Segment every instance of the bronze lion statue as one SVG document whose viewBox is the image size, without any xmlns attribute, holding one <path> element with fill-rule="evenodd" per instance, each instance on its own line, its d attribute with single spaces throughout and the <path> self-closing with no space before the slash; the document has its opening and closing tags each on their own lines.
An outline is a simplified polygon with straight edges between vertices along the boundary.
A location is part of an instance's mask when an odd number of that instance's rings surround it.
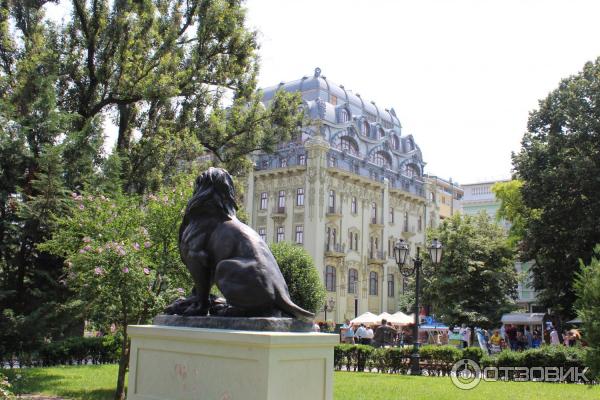
<svg viewBox="0 0 600 400">
<path fill-rule="evenodd" d="M 179 232 L 179 249 L 182 260 L 187 267 L 194 281 L 194 290 L 190 297 L 176 301 L 166 309 L 167 314 L 236 316 L 253 317 L 273 317 L 290 316 L 303 319 L 312 319 L 314 315 L 293 303 L 290 298 L 288 288 L 277 263 L 267 245 L 253 229 L 238 220 L 236 216 L 237 208 L 233 180 L 225 169 L 211 167 L 196 179 L 195 188 L 192 198 L 188 202 Z M 212 286 L 216 285 L 226 299 L 218 298 L 210 294 Z"/>
</svg>

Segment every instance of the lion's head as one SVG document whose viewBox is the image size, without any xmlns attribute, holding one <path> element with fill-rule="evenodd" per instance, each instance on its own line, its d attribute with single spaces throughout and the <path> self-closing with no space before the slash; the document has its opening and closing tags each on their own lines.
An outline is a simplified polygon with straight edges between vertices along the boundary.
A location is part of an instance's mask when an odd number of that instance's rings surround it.
<svg viewBox="0 0 600 400">
<path fill-rule="evenodd" d="M 189 201 L 186 209 L 185 216 L 194 210 L 201 207 L 213 207 L 224 214 L 224 216 L 231 217 L 235 216 L 238 207 L 235 200 L 235 190 L 231 176 L 225 169 L 211 167 L 204 172 L 196 179 L 194 192 L 192 197 Z"/>
</svg>

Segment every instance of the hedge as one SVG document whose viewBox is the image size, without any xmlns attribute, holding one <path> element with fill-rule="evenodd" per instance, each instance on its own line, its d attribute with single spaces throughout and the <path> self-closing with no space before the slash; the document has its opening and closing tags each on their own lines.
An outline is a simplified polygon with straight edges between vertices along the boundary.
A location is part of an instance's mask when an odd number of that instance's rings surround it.
<svg viewBox="0 0 600 400">
<path fill-rule="evenodd" d="M 461 350 L 451 346 L 441 346 L 425 345 L 420 348 L 421 369 L 431 376 L 445 376 L 449 374 L 455 362 L 462 359 L 470 359 L 479 363 L 482 369 L 486 367 L 562 367 L 565 371 L 572 367 L 584 370 L 586 349 L 577 347 L 549 346 L 518 352 L 506 350 L 494 356 L 485 355 L 481 349 L 473 347 Z M 382 373 L 395 373 L 406 374 L 410 368 L 410 359 L 413 347 L 395 348 L 374 348 L 370 346 L 360 345 L 341 344 L 334 347 L 334 366 L 336 370 L 359 371 L 376 371 Z M 509 375 L 507 379 L 513 379 Z"/>
<path fill-rule="evenodd" d="M 94 364 L 115 363 L 119 360 L 122 341 L 122 336 L 118 335 L 110 335 L 101 337 L 73 337 L 59 341 L 44 343 L 36 353 L 23 353 L 15 355 L 11 354 L 0 354 L 0 362 L 7 363 L 12 369 L 15 358 L 22 367 L 65 365 L 83 364 L 90 362 Z"/>
</svg>

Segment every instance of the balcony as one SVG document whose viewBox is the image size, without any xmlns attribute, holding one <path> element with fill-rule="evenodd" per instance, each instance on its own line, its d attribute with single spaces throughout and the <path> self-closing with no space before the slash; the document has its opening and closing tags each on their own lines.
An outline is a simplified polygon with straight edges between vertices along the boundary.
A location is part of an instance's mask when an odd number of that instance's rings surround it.
<svg viewBox="0 0 600 400">
<path fill-rule="evenodd" d="M 330 218 L 336 219 L 341 218 L 342 214 L 341 211 L 341 207 L 329 206 L 328 206 L 326 210 L 326 216 Z"/>
<path fill-rule="evenodd" d="M 386 261 L 386 253 L 381 250 L 375 250 L 371 249 L 369 252 L 368 257 L 368 261 L 366 261 L 370 264 L 384 264 Z"/>
<path fill-rule="evenodd" d="M 373 228 L 383 228 L 384 226 L 382 218 L 372 217 L 369 220 L 370 227 Z"/>
<path fill-rule="evenodd" d="M 271 216 L 272 218 L 277 221 L 283 221 L 286 217 L 286 208 L 284 207 L 275 207 L 272 209 Z"/>
<path fill-rule="evenodd" d="M 334 257 L 344 257 L 345 255 L 345 244 L 333 243 L 325 243 L 325 256 Z"/>
</svg>

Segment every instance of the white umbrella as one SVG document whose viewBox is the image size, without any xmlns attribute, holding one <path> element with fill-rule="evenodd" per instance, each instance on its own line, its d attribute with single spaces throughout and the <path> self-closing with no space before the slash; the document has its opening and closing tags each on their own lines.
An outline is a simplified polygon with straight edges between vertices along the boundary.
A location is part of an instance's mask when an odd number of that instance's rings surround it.
<svg viewBox="0 0 600 400">
<path fill-rule="evenodd" d="M 350 321 L 352 325 L 353 324 L 362 324 L 360 323 L 367 324 L 374 324 L 378 322 L 378 316 L 370 312 L 367 312 L 363 314 Z"/>
<path fill-rule="evenodd" d="M 390 322 L 394 323 L 389 319 L 393 316 L 392 315 L 386 312 L 384 312 L 377 316 L 377 322 L 380 323 L 384 319 L 389 322 Z"/>
<path fill-rule="evenodd" d="M 398 311 L 389 317 L 388 320 L 389 321 L 393 324 L 402 325 L 406 325 L 414 323 L 414 314 L 410 315 L 407 315 L 400 311 Z"/>
</svg>

